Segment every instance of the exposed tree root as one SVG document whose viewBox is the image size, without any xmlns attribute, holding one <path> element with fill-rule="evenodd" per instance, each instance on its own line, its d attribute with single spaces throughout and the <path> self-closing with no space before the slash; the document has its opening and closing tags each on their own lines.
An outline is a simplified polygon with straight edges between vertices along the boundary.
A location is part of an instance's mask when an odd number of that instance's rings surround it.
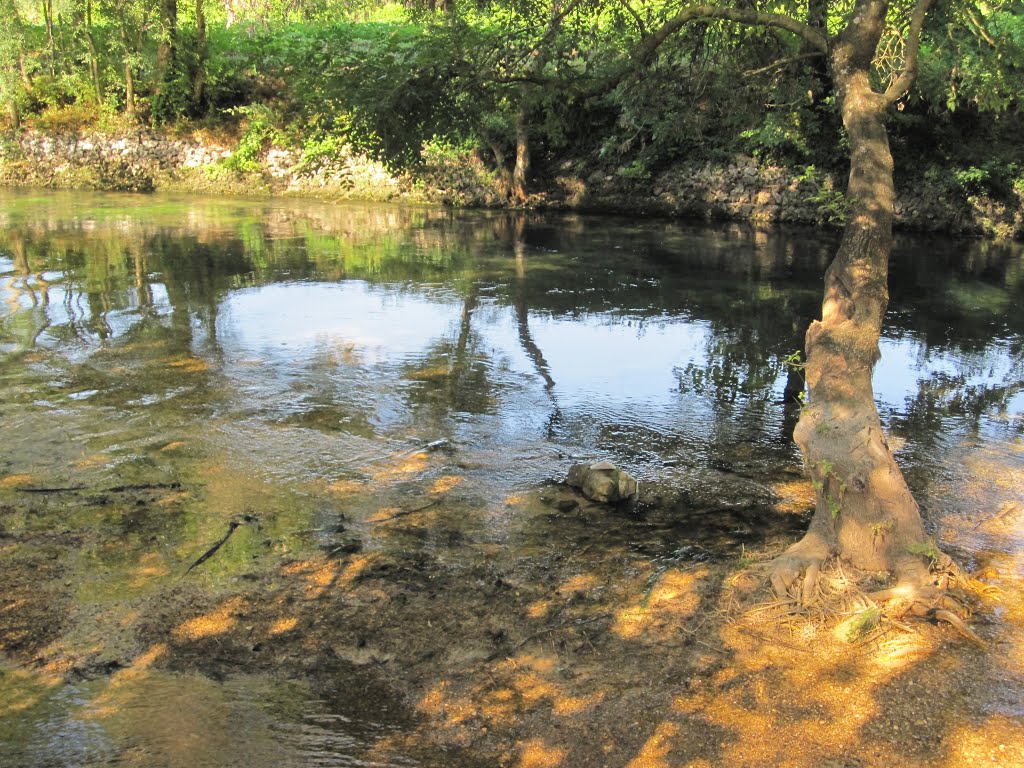
<svg viewBox="0 0 1024 768">
<path fill-rule="evenodd" d="M 915 559 L 901 564 L 898 582 L 893 586 L 879 590 L 878 574 L 849 571 L 837 557 L 815 558 L 808 555 L 808 548 L 800 548 L 799 544 L 760 568 L 762 579 L 769 582 L 776 598 L 747 609 L 745 613 L 759 622 L 772 621 L 781 626 L 788 625 L 796 632 L 795 620 L 803 625 L 835 625 L 850 617 L 872 609 L 878 610 L 878 630 L 867 635 L 866 640 L 875 640 L 892 629 L 911 631 L 903 619 L 909 617 L 947 623 L 966 639 L 980 647 L 985 647 L 985 641 L 968 626 L 966 618 L 970 616 L 968 593 L 991 597 L 991 589 L 959 569 L 950 558 L 942 554 L 929 567 L 923 560 Z"/>
<path fill-rule="evenodd" d="M 874 592 L 869 596 L 877 603 L 892 603 L 895 607 L 893 614 L 897 616 L 911 616 L 938 622 L 946 622 L 965 638 L 980 647 L 986 647 L 985 641 L 969 627 L 965 620 L 970 615 L 965 588 L 970 588 L 974 580 L 964 574 L 948 556 L 941 554 L 928 569 L 918 561 L 904 564 L 896 586 Z"/>
<path fill-rule="evenodd" d="M 784 600 L 789 599 L 800 605 L 809 605 L 818 598 L 818 580 L 821 568 L 829 557 L 831 547 L 823 538 L 810 530 L 802 539 L 768 564 L 767 569 L 768 580 L 778 598 Z"/>
</svg>

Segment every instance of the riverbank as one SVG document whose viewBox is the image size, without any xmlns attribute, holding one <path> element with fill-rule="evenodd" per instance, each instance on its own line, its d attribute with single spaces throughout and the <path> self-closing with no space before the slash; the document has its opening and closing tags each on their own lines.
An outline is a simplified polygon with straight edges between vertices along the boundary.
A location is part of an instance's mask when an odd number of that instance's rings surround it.
<svg viewBox="0 0 1024 768">
<path fill-rule="evenodd" d="M 0 185 L 143 192 L 166 190 L 221 194 L 292 195 L 327 199 L 396 200 L 496 208 L 506 206 L 501 181 L 474 152 L 428 147 L 423 154 L 423 163 L 417 170 L 395 173 L 376 160 L 339 146 L 326 151 L 247 142 L 241 138 L 195 131 L 172 134 L 143 128 L 108 132 L 85 129 L 58 134 L 25 131 L 6 135 L 0 142 Z M 654 215 L 693 219 L 840 226 L 844 217 L 844 179 L 812 167 L 785 168 L 740 155 L 719 163 L 684 161 L 657 173 L 637 172 L 632 168 L 594 168 L 580 161 L 566 160 L 534 181 L 528 207 Z M 941 180 L 898 180 L 896 226 L 906 231 L 1010 239 L 1024 238 L 1024 196 L 1015 189 L 1002 200 L 954 187 Z"/>
</svg>

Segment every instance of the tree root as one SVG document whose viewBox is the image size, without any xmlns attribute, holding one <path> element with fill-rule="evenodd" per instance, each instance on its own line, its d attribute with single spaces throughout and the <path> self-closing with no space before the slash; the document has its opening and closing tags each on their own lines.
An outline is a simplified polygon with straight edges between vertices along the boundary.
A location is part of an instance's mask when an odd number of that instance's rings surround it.
<svg viewBox="0 0 1024 768">
<path fill-rule="evenodd" d="M 830 547 L 816 535 L 809 533 L 805 537 L 767 564 L 767 577 L 777 597 L 781 600 L 790 600 L 801 606 L 812 604 L 819 596 L 818 583 L 821 567 L 830 556 Z"/>
<path fill-rule="evenodd" d="M 917 585 L 903 581 L 894 587 L 873 593 L 869 597 L 877 603 L 896 602 L 899 608 L 896 612 L 897 617 L 910 616 L 937 622 L 944 622 L 949 624 L 963 637 L 981 648 L 987 648 L 986 642 L 967 625 L 965 618 L 970 612 L 963 602 L 954 596 L 944 588 L 928 585 Z"/>
<path fill-rule="evenodd" d="M 848 583 L 846 599 L 860 605 L 893 603 L 885 612 L 888 618 L 898 621 L 906 616 L 949 624 L 963 637 L 979 647 L 987 647 L 985 641 L 970 628 L 965 620 L 970 614 L 961 587 L 972 589 L 975 580 L 962 572 L 949 557 L 942 555 L 934 560 L 929 567 L 923 560 L 917 559 L 901 562 L 897 568 L 898 580 L 894 587 L 864 594 L 854 583 Z M 836 575 L 823 575 L 822 568 L 831 555 L 823 553 L 819 542 L 812 537 L 807 537 L 767 564 L 766 577 L 780 603 L 805 609 L 813 605 L 836 600 Z M 829 613 L 835 606 L 822 605 L 823 613 Z M 840 581 L 848 579 L 840 566 Z"/>
</svg>

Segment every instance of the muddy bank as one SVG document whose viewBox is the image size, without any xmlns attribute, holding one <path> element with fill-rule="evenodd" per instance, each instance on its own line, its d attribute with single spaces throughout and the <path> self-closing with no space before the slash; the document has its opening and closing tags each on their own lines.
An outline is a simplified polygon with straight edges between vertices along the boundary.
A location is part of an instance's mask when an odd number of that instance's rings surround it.
<svg viewBox="0 0 1024 768">
<path fill-rule="evenodd" d="M 174 136 L 143 128 L 136 131 L 110 134 L 91 130 L 51 136 L 28 131 L 6 136 L 0 146 L 0 184 L 122 191 L 174 190 L 228 194 L 286 194 L 334 199 L 399 200 L 501 208 L 503 201 L 497 177 L 473 154 L 426 155 L 424 166 L 414 172 L 392 174 L 380 163 L 343 148 L 330 154 L 306 155 L 303 150 L 266 144 L 257 151 L 238 146 L 236 139 L 197 132 Z M 814 170 L 782 168 L 740 156 L 719 164 L 682 162 L 671 168 L 639 179 L 627 169 L 595 169 L 567 160 L 547 178 L 535 179 L 531 207 L 661 215 L 682 218 L 839 226 L 844 215 L 844 179 Z M 1024 233 L 1024 202 L 1018 197 L 1002 201 L 917 180 L 897 190 L 896 225 L 909 231 L 1019 239 Z"/>
</svg>

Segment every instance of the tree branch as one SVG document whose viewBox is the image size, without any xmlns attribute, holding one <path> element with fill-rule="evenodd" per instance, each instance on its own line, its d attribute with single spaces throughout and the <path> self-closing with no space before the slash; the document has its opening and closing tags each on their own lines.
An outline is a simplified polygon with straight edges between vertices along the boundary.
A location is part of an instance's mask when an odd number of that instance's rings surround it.
<svg viewBox="0 0 1024 768">
<path fill-rule="evenodd" d="M 651 57 L 666 39 L 688 23 L 697 19 L 716 19 L 730 21 L 749 26 L 759 26 L 774 27 L 786 30 L 802 38 L 817 50 L 827 54 L 829 46 L 827 37 L 820 31 L 804 23 L 783 14 L 769 13 L 745 9 L 701 5 L 685 7 L 653 33 L 644 39 L 637 53 L 637 59 L 642 62 Z"/>
<path fill-rule="evenodd" d="M 887 106 L 896 102 L 910 90 L 916 79 L 918 71 L 921 32 L 929 9 L 934 0 L 918 0 L 912 13 L 908 35 L 905 45 L 904 67 L 902 72 L 889 86 L 883 95 L 883 100 Z"/>
<path fill-rule="evenodd" d="M 750 70 L 743 72 L 743 77 L 752 77 L 808 59 L 821 57 L 825 54 L 819 50 L 793 57 L 789 57 L 778 60 L 766 66 L 754 70 Z"/>
<path fill-rule="evenodd" d="M 642 38 L 647 36 L 647 29 L 642 19 L 636 11 L 627 0 L 621 0 L 622 5 L 632 17 L 636 23 Z"/>
</svg>

